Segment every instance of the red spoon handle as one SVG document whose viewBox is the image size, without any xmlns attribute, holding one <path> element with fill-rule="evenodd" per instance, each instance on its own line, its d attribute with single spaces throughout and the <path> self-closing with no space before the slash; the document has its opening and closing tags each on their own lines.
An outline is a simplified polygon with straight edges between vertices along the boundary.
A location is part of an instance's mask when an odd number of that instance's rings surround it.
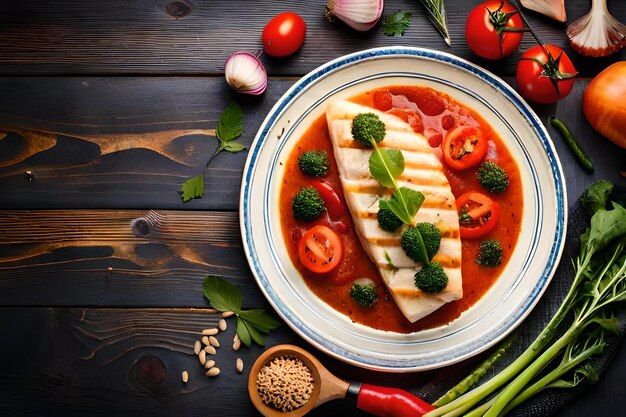
<svg viewBox="0 0 626 417">
<path fill-rule="evenodd" d="M 436 408 L 418 397 L 406 391 L 400 389 L 383 387 L 365 384 L 362 384 L 358 395 L 357 404 L 357 408 L 380 417 L 419 417 Z"/>
</svg>

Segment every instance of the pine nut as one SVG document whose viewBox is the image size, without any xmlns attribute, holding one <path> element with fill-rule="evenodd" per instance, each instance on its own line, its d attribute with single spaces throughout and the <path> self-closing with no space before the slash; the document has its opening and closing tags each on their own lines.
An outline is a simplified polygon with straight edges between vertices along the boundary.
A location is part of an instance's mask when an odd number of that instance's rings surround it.
<svg viewBox="0 0 626 417">
<path fill-rule="evenodd" d="M 189 379 L 189 376 L 187 371 L 186 370 L 182 372 L 182 379 L 183 383 L 187 383 Z"/>
<path fill-rule="evenodd" d="M 209 328 L 211 329 L 206 329 L 202 330 L 202 335 L 207 336 L 215 335 L 220 331 L 216 328 Z"/>
<path fill-rule="evenodd" d="M 225 331 L 227 329 L 227 325 L 226 320 L 222 318 L 222 320 L 221 318 L 218 324 L 218 328 L 222 331 Z"/>
<path fill-rule="evenodd" d="M 217 338 L 213 336 L 210 336 L 208 340 L 210 345 L 217 348 L 218 347 L 220 347 L 220 344 Z"/>
<path fill-rule="evenodd" d="M 201 340 L 202 340 L 202 344 L 207 345 L 211 344 L 210 343 L 209 338 L 208 336 L 203 336 Z"/>
<path fill-rule="evenodd" d="M 236 368 L 237 372 L 241 374 L 243 370 L 243 360 L 241 358 L 237 358 L 236 363 Z"/>
<path fill-rule="evenodd" d="M 219 375 L 220 371 L 220 369 L 216 367 L 212 367 L 207 371 L 205 375 L 211 377 L 213 377 Z"/>
<path fill-rule="evenodd" d="M 207 360 L 204 366 L 206 368 L 204 369 L 209 369 L 215 366 L 216 363 L 215 360 Z"/>
<path fill-rule="evenodd" d="M 226 311 L 222 313 L 222 318 L 228 318 L 234 315 L 235 314 L 234 311 Z"/>
<path fill-rule="evenodd" d="M 198 355 L 201 349 L 201 346 L 200 341 L 195 341 L 194 346 L 194 354 L 197 355 Z"/>
<path fill-rule="evenodd" d="M 203 350 L 202 349 L 199 353 L 198 357 L 200 362 L 200 364 L 204 366 L 206 362 L 206 352 Z"/>
<path fill-rule="evenodd" d="M 233 339 L 233 350 L 238 351 L 241 345 L 241 341 L 238 335 L 236 333 Z"/>
<path fill-rule="evenodd" d="M 211 355 L 215 355 L 217 353 L 215 347 L 210 345 L 206 346 L 202 352 L 207 353 Z"/>
</svg>

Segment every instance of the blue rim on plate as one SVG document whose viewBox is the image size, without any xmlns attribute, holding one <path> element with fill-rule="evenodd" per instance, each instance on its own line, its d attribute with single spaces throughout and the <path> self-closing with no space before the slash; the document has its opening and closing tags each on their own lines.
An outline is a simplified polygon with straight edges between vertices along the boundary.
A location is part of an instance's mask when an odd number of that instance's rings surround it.
<svg viewBox="0 0 626 417">
<path fill-rule="evenodd" d="M 400 372 L 430 369 L 454 363 L 485 350 L 506 336 L 530 313 L 551 280 L 562 254 L 567 220 L 565 180 L 552 141 L 538 117 L 510 86 L 491 73 L 469 62 L 449 54 L 421 48 L 392 47 L 371 49 L 340 57 L 314 70 L 295 83 L 276 103 L 262 124 L 251 146 L 243 175 L 240 200 L 240 224 L 244 249 L 253 274 L 261 290 L 277 312 L 293 330 L 319 349 L 349 363 L 371 369 Z M 314 118 L 323 113 L 323 104 L 331 97 L 350 96 L 378 85 L 407 83 L 434 86 L 480 112 L 503 138 L 516 158 L 523 178 L 524 200 L 522 230 L 515 255 L 494 287 L 473 307 L 447 326 L 407 335 L 377 331 L 351 322 L 312 295 L 286 255 L 277 207 L 284 158 L 289 154 L 290 148 Z"/>
</svg>

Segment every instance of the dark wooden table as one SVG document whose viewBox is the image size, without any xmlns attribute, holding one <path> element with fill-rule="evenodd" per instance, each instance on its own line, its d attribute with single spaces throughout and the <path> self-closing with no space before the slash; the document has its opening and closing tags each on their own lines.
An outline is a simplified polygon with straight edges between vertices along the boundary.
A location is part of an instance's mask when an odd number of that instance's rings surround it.
<svg viewBox="0 0 626 417">
<path fill-rule="evenodd" d="M 5 1 L 0 14 L 0 330 L 0 415 L 116 415 L 212 415 L 247 416 L 256 414 L 245 391 L 248 369 L 263 349 L 257 346 L 235 352 L 229 347 L 235 330 L 231 319 L 216 358 L 223 374 L 213 379 L 204 376 L 192 349 L 202 329 L 215 326 L 220 316 L 211 313 L 202 294 L 202 282 L 207 273 L 223 277 L 241 287 L 245 308 L 270 308 L 253 279 L 242 249 L 238 220 L 238 196 L 246 153 L 218 155 L 206 173 L 205 197 L 182 205 L 178 191 L 183 180 L 199 173 L 217 143 L 214 136 L 217 119 L 229 100 L 236 99 L 244 110 L 244 133 L 239 141 L 249 146 L 269 109 L 296 79 L 332 58 L 369 47 L 399 45 L 426 47 L 450 52 L 487 68 L 513 84 L 518 53 L 501 62 L 489 62 L 474 55 L 464 42 L 464 20 L 476 1 L 446 0 L 453 45 L 448 47 L 428 21 L 418 1 L 386 1 L 384 17 L 399 9 L 413 12 L 411 27 L 403 38 L 385 37 L 380 26 L 365 34 L 323 20 L 324 1 L 233 0 L 229 1 L 53 1 L 35 0 L 27 2 Z M 528 11 L 527 16 L 544 41 L 565 47 L 582 75 L 570 96 L 553 106 L 533 106 L 544 122 L 555 113 L 570 126 L 596 165 L 596 173 L 588 176 L 577 166 L 560 136 L 552 132 L 567 180 L 569 203 L 573 203 L 587 184 L 600 177 L 625 184 L 626 152 L 595 133 L 581 114 L 580 99 L 589 79 L 612 62 L 626 59 L 625 52 L 598 60 L 575 55 L 567 46 L 563 25 Z M 261 29 L 274 14 L 290 9 L 302 15 L 308 25 L 306 42 L 299 52 L 288 58 L 260 57 L 271 76 L 266 94 L 260 97 L 238 96 L 226 86 L 222 65 L 231 52 L 259 50 Z M 545 411 L 563 417 L 621 415 L 626 405 L 626 347 L 622 342 L 598 385 L 587 389 L 560 411 L 548 406 Z M 368 372 L 325 356 L 284 326 L 267 337 L 267 346 L 292 342 L 312 350 L 333 372 L 342 377 L 399 386 L 433 400 L 424 386 L 468 371 L 472 360 L 433 372 L 393 375 Z M 315 411 L 313 415 L 361 415 L 339 401 Z M 588 0 L 567 0 L 568 23 L 586 13 Z M 626 2 L 614 0 L 608 3 L 616 17 L 626 23 Z M 246 368 L 241 376 L 235 372 L 235 357 L 243 358 Z M 521 50 L 534 46 L 532 38 L 526 35 Z M 182 384 L 181 371 L 189 370 L 190 382 Z"/>
</svg>

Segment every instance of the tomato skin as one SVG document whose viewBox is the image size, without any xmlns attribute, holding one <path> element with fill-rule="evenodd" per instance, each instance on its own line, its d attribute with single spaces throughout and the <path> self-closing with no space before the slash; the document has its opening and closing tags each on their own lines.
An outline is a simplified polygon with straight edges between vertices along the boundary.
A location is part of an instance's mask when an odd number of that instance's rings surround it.
<svg viewBox="0 0 626 417">
<path fill-rule="evenodd" d="M 497 32 L 497 29 L 491 21 L 489 11 L 496 12 L 499 8 L 501 13 L 511 14 L 517 10 L 505 1 L 504 3 L 500 0 L 490 0 L 482 3 L 475 7 L 468 15 L 466 23 L 466 40 L 469 48 L 481 57 L 492 60 L 496 60 L 505 58 L 513 54 L 519 47 L 523 39 L 524 32 L 502 31 L 502 40 Z M 516 13 L 508 18 L 503 26 L 507 28 L 522 29 L 524 26 L 521 17 Z"/>
<path fill-rule="evenodd" d="M 316 225 L 307 231 L 300 240 L 298 246 L 298 257 L 303 266 L 313 272 L 318 273 L 326 273 L 331 271 L 339 265 L 343 256 L 343 244 L 338 236 L 333 230 L 326 226 L 322 225 Z"/>
<path fill-rule="evenodd" d="M 462 239 L 476 239 L 484 236 L 495 229 L 500 219 L 501 214 L 499 206 L 496 202 L 486 195 L 475 191 L 468 191 L 457 198 L 456 202 L 458 215 L 460 216 L 465 212 L 472 220 L 466 223 L 459 221 L 460 231 L 460 235 Z"/>
<path fill-rule="evenodd" d="M 303 19 L 298 14 L 291 12 L 282 12 L 277 15 L 268 22 L 264 28 L 262 34 L 263 49 L 268 55 L 276 57 L 282 57 L 290 55 L 296 52 L 302 45 L 304 41 L 306 32 L 306 25 Z"/>
<path fill-rule="evenodd" d="M 488 141 L 477 127 L 471 126 L 459 126 L 447 132 L 442 145 L 444 161 L 448 167 L 454 170 L 464 170 L 479 164 L 486 156 L 488 149 Z"/>
<path fill-rule="evenodd" d="M 516 76 L 517 88 L 520 93 L 524 98 L 534 102 L 546 104 L 553 103 L 565 97 L 571 92 L 574 82 L 573 78 L 566 79 L 557 81 L 559 89 L 558 93 L 549 77 L 541 74 L 545 69 L 532 59 L 537 59 L 545 64 L 549 59 L 541 45 L 536 45 L 523 53 L 518 63 Z M 546 45 L 546 46 L 555 60 L 561 55 L 558 70 L 562 73 L 568 73 L 570 74 L 577 73 L 570 59 L 561 48 L 553 45 Z"/>
<path fill-rule="evenodd" d="M 313 187 L 317 189 L 325 203 L 328 214 L 331 219 L 337 219 L 343 215 L 346 211 L 346 207 L 333 187 L 327 182 L 323 180 L 319 179 L 313 179 L 312 182 Z"/>
</svg>

